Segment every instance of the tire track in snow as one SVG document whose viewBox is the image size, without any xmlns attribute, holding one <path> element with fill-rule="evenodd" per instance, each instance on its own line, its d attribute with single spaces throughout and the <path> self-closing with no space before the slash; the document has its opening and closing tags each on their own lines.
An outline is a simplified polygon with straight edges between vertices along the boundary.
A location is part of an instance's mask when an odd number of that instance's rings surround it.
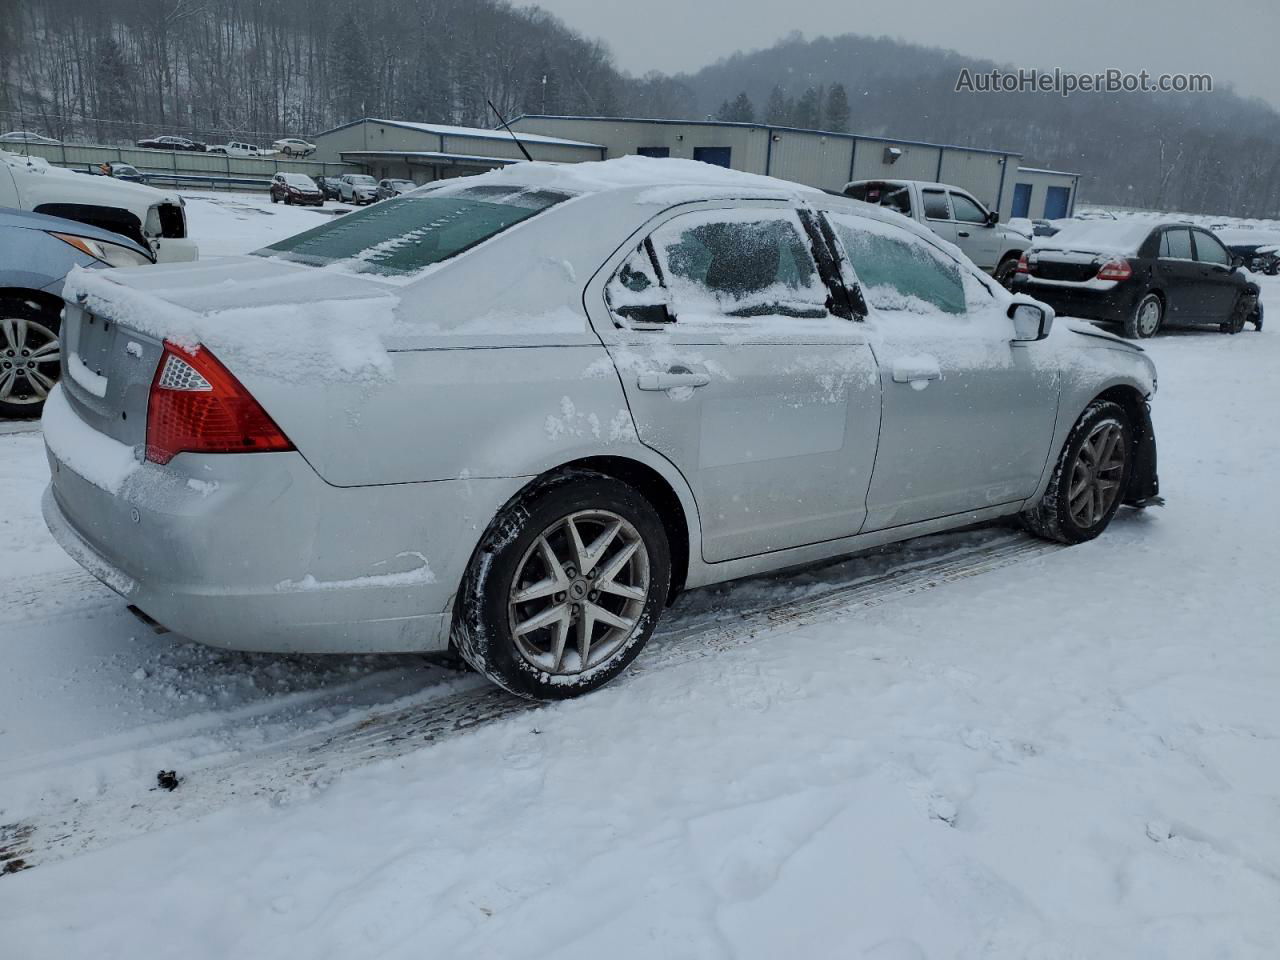
<svg viewBox="0 0 1280 960">
<path fill-rule="evenodd" d="M 93 800 L 69 802 L 16 823 L 0 824 L 0 874 L 58 861 L 255 798 L 280 803 L 319 788 L 348 771 L 379 761 L 392 759 L 509 717 L 556 707 L 520 700 L 478 679 L 444 696 L 430 687 L 389 710 L 319 734 L 310 732 L 218 765 L 181 771 L 187 780 L 173 793 L 128 785 L 112 787 Z M 980 576 L 1062 548 L 1020 533 L 996 529 L 978 543 L 809 592 L 795 599 L 740 605 L 730 617 L 720 613 L 676 615 L 660 626 L 645 652 L 624 676 L 674 667 L 817 622 L 846 617 L 942 586 Z"/>
</svg>

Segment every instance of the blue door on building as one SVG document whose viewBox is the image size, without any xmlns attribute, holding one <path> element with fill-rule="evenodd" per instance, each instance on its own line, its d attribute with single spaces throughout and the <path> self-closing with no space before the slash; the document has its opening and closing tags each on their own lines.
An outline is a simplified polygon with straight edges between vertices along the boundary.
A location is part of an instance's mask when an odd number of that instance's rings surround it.
<svg viewBox="0 0 1280 960">
<path fill-rule="evenodd" d="M 726 168 L 730 167 L 731 147 L 695 147 L 693 151 L 693 160 L 721 166 Z"/>
<path fill-rule="evenodd" d="M 670 156 L 670 147 L 639 147 L 636 152 L 640 156 L 655 158 L 666 158 Z"/>
<path fill-rule="evenodd" d="M 1047 188 L 1046 195 L 1044 215 L 1046 219 L 1056 219 L 1065 218 L 1068 214 L 1070 195 L 1070 189 L 1062 186 L 1051 186 Z"/>
<path fill-rule="evenodd" d="M 1025 218 L 1029 216 L 1032 190 L 1032 184 L 1026 183 L 1019 183 L 1015 185 L 1012 204 L 1011 217 L 1016 218 Z"/>
</svg>

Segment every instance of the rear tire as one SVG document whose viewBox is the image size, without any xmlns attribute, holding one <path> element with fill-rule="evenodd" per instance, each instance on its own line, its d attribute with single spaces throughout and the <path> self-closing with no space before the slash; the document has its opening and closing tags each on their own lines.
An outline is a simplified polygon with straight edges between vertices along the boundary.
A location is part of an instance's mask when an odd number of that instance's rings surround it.
<svg viewBox="0 0 1280 960">
<path fill-rule="evenodd" d="M 60 309 L 26 297 L 10 294 L 0 296 L 0 417 L 39 417 L 48 392 L 58 380 L 60 373 Z"/>
<path fill-rule="evenodd" d="M 1095 538 L 1108 526 L 1123 501 L 1133 470 L 1133 429 L 1128 416 L 1122 407 L 1110 401 L 1095 400 L 1085 410 L 1070 433 L 1056 464 L 1048 488 L 1038 504 L 1021 515 L 1024 525 L 1038 536 L 1068 544 L 1078 544 Z"/>
<path fill-rule="evenodd" d="M 1147 293 L 1124 321 L 1123 334 L 1127 339 L 1143 339 L 1152 337 L 1159 331 L 1163 323 L 1164 303 L 1156 293 Z"/>
<path fill-rule="evenodd" d="M 1011 290 L 1019 259 L 1019 255 L 1010 255 L 1000 262 L 993 275 L 994 280 L 1007 290 Z"/>
<path fill-rule="evenodd" d="M 632 487 L 597 472 L 574 469 L 549 478 L 518 496 L 491 524 L 474 553 L 458 594 L 452 643 L 462 657 L 478 671 L 511 693 L 531 699 L 561 700 L 592 691 L 611 681 L 633 661 L 650 637 L 670 589 L 670 551 L 662 521 L 647 500 Z"/>
</svg>

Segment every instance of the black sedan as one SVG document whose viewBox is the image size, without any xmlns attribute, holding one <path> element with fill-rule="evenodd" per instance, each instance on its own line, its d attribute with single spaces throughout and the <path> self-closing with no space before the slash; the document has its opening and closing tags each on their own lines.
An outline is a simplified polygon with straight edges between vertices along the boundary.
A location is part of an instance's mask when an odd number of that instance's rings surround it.
<svg viewBox="0 0 1280 960">
<path fill-rule="evenodd" d="M 175 151 L 188 151 L 205 152 L 206 144 L 183 137 L 166 135 L 136 141 L 136 147 Z"/>
<path fill-rule="evenodd" d="M 1238 333 L 1248 321 L 1261 330 L 1264 316 L 1258 286 L 1247 278 L 1238 259 L 1208 230 L 1186 223 L 1121 220 L 1070 223 L 1053 236 L 1041 238 L 1020 258 L 1012 290 L 1033 296 L 1053 307 L 1058 314 L 1121 324 L 1126 338 L 1152 337 L 1165 324 L 1212 324 L 1229 333 Z"/>
</svg>

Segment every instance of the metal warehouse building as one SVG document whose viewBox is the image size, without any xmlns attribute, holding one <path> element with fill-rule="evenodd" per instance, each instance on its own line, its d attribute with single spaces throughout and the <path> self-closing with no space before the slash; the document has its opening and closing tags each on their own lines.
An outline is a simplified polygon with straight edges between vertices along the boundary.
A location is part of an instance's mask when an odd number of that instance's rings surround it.
<svg viewBox="0 0 1280 960">
<path fill-rule="evenodd" d="M 1022 155 L 1016 151 L 966 147 L 751 123 L 531 115 L 524 115 L 511 122 L 522 138 L 528 134 L 568 138 L 601 145 L 607 158 L 631 154 L 700 160 L 743 171 L 774 176 L 837 192 L 850 180 L 877 179 L 905 179 L 943 182 L 963 187 L 1006 220 L 1011 216 L 1046 217 L 1045 201 L 1052 200 L 1049 216 L 1067 216 L 1074 207 L 1078 175 L 1016 166 Z"/>
<path fill-rule="evenodd" d="M 1011 217 L 1068 217 L 1074 208 L 1079 178 L 1076 174 L 1018 166 L 1021 155 L 1016 151 L 967 147 L 749 123 L 531 115 L 523 115 L 511 123 L 535 161 L 582 162 L 634 154 L 699 160 L 739 170 L 774 176 L 837 192 L 851 179 L 909 179 L 949 183 L 964 188 L 1004 219 Z M 315 135 L 317 161 L 360 165 L 376 178 L 406 178 L 419 182 L 481 172 L 524 159 L 507 131 L 371 118 L 364 118 Z"/>
<path fill-rule="evenodd" d="M 316 160 L 361 164 L 374 177 L 409 179 L 419 183 L 455 176 L 478 173 L 525 159 L 507 131 L 392 120 L 365 118 L 317 134 L 313 139 L 317 147 Z M 604 159 L 605 149 L 602 145 L 558 137 L 521 134 L 521 140 L 535 161 L 574 162 Z"/>
</svg>

